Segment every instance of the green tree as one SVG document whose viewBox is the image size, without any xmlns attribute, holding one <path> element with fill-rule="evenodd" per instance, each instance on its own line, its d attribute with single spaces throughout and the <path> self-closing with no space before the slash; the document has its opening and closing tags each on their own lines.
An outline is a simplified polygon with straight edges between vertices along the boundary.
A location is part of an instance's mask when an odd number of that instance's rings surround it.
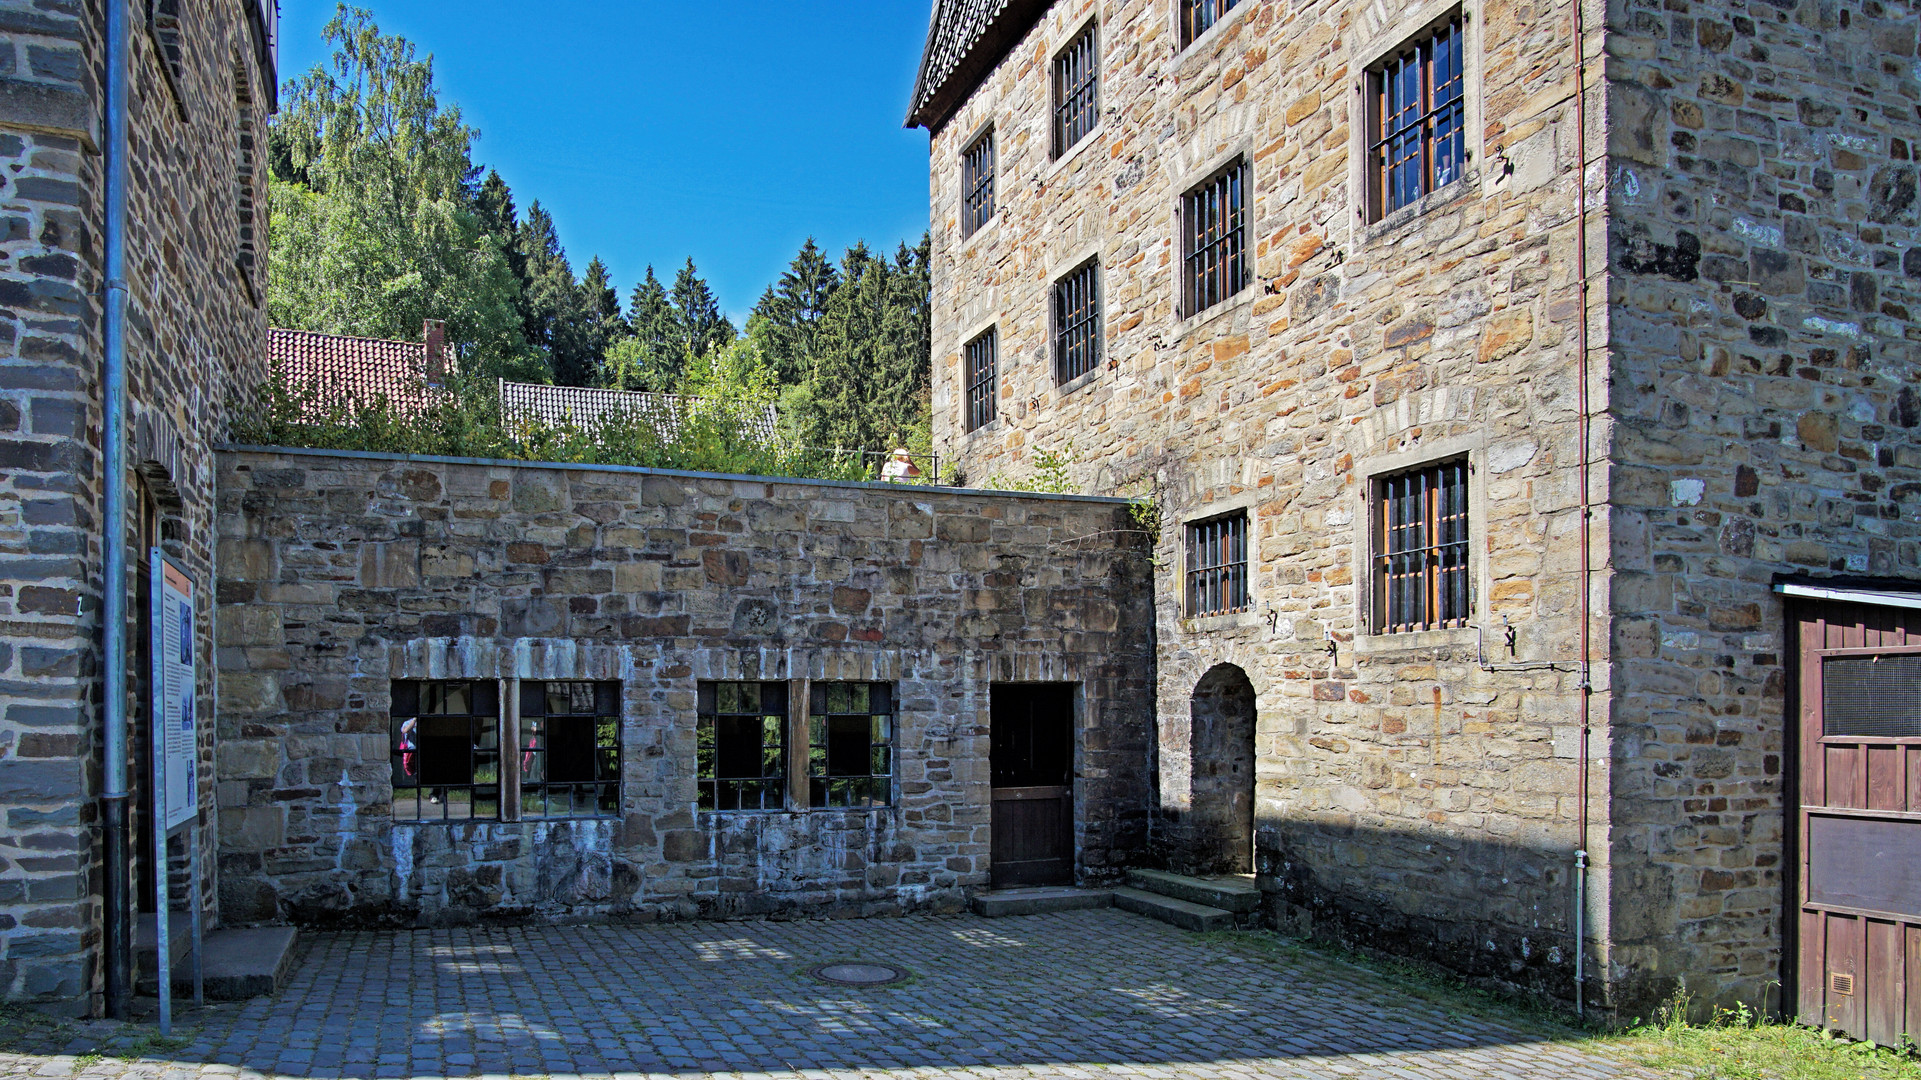
<svg viewBox="0 0 1921 1080">
<path fill-rule="evenodd" d="M 904 444 L 918 448 L 928 444 L 928 403 L 930 380 L 929 240 L 925 237 L 917 248 L 901 247 L 894 261 L 873 254 L 863 242 L 848 250 L 840 269 L 841 283 L 828 300 L 818 326 L 818 363 L 816 375 L 782 400 L 800 437 L 810 445 L 881 452 Z"/>
<path fill-rule="evenodd" d="M 776 285 L 768 287 L 750 317 L 750 332 L 761 331 L 762 345 L 782 383 L 799 384 L 813 377 L 819 353 L 819 324 L 831 296 L 840 284 L 840 274 L 810 236 Z"/>
<path fill-rule="evenodd" d="M 735 328 L 719 310 L 717 300 L 707 282 L 699 276 L 694 260 L 690 258 L 677 275 L 671 296 L 682 344 L 695 355 L 705 355 L 709 350 L 730 344 L 737 335 Z"/>
<path fill-rule="evenodd" d="M 675 311 L 665 288 L 649 265 L 642 281 L 636 285 L 631 295 L 626 319 L 629 335 L 615 343 L 608 352 L 604 379 L 606 385 L 617 389 L 665 392 L 673 390 L 680 380 L 686 356 Z"/>
<path fill-rule="evenodd" d="M 518 287 L 503 245 L 482 220 L 470 149 L 476 133 L 462 122 L 458 106 L 440 104 L 434 84 L 432 59 L 417 57 L 414 46 L 401 37 L 382 35 L 369 12 L 342 4 L 323 32 L 334 56 L 284 87 L 281 112 L 269 132 L 271 228 L 268 310 L 275 326 L 406 340 L 417 339 L 424 319 L 444 318 L 457 356 L 466 370 L 509 369 L 525 358 L 514 302 Z"/>
</svg>

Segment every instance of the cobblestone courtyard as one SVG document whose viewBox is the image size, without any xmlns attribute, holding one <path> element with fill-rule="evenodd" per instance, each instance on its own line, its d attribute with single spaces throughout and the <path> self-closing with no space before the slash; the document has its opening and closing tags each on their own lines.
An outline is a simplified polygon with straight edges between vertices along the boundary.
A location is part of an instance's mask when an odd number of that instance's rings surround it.
<svg viewBox="0 0 1921 1080">
<path fill-rule="evenodd" d="M 730 1075 L 796 1077 L 1026 1076 L 1579 1078 L 1647 1075 L 1519 1026 L 1427 1002 L 1377 974 L 1254 938 L 1204 939 L 1117 910 L 992 920 L 968 917 L 784 923 L 699 923 L 638 927 L 578 926 L 309 935 L 291 984 L 277 999 L 181 1010 L 174 1040 L 107 1022 L 16 1027 L 0 1060 L 0 1079 L 62 1077 L 162 1080 L 261 1074 L 295 1077 Z M 810 971 L 836 960 L 890 964 L 913 973 L 896 985 L 858 989 L 822 984 Z"/>
</svg>

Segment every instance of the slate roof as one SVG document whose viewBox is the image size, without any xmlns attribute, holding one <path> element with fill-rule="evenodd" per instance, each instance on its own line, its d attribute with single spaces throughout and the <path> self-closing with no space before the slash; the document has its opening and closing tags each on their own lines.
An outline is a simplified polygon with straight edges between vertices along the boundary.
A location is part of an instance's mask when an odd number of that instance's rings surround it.
<svg viewBox="0 0 1921 1080">
<path fill-rule="evenodd" d="M 426 346 L 420 342 L 388 341 L 282 329 L 268 330 L 268 358 L 283 386 L 308 392 L 314 405 L 324 408 L 340 405 L 349 408 L 371 405 L 382 396 L 402 411 L 416 411 L 427 406 L 430 391 L 426 369 Z"/>
<path fill-rule="evenodd" d="M 700 406 L 701 399 L 668 394 L 507 382 L 500 382 L 501 409 L 505 417 L 527 417 L 552 426 L 567 422 L 587 428 L 607 414 L 624 413 L 648 419 L 664 438 L 673 438 L 683 417 Z M 766 444 L 776 439 L 777 413 L 771 406 L 738 417 L 745 434 Z"/>
<path fill-rule="evenodd" d="M 1050 0 L 935 0 L 921 66 L 906 122 L 907 127 L 926 127 L 932 132 L 943 126 L 968 96 L 1047 10 Z"/>
</svg>

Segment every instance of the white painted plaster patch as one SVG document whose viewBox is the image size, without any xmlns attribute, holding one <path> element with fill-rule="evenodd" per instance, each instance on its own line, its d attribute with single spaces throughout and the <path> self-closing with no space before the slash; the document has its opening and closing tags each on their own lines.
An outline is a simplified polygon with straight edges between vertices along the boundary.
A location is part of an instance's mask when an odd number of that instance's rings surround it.
<svg viewBox="0 0 1921 1080">
<path fill-rule="evenodd" d="M 1698 479 L 1689 478 L 1673 481 L 1670 485 L 1671 502 L 1675 507 L 1699 505 L 1705 493 L 1705 481 Z"/>
<path fill-rule="evenodd" d="M 1833 333 L 1852 338 L 1859 338 L 1861 330 L 1858 324 L 1827 319 L 1819 316 L 1809 316 L 1803 319 L 1803 326 L 1809 329 L 1827 333 Z"/>
<path fill-rule="evenodd" d="M 1732 230 L 1736 234 L 1753 241 L 1777 248 L 1783 244 L 1783 232 L 1781 227 L 1759 223 L 1737 216 L 1733 221 Z"/>
</svg>

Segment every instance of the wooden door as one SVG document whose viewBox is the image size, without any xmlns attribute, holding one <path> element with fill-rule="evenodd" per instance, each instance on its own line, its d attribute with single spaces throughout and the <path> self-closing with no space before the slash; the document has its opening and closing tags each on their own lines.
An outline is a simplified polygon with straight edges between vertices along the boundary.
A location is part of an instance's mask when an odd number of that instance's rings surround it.
<svg viewBox="0 0 1921 1080">
<path fill-rule="evenodd" d="M 1074 734 L 1074 697 L 1072 684 L 999 684 L 992 687 L 991 714 L 991 771 L 992 775 L 991 880 L 995 888 L 1073 884 L 1075 871 L 1072 770 Z"/>
<path fill-rule="evenodd" d="M 1823 602 L 1799 610 L 1798 776 L 1796 982 L 1799 1020 L 1886 1045 L 1897 1045 L 1905 1033 L 1921 1037 L 1921 611 Z"/>
</svg>

